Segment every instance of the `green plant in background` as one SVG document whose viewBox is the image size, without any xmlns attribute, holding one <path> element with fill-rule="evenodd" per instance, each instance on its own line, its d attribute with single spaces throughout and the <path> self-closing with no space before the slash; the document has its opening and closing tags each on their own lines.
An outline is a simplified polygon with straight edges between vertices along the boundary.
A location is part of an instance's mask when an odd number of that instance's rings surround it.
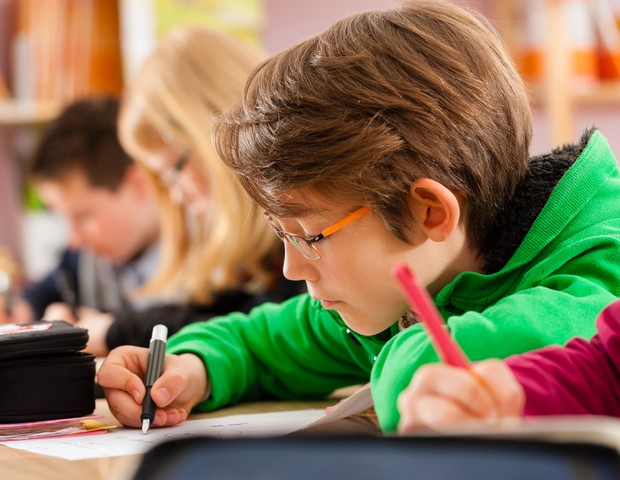
<svg viewBox="0 0 620 480">
<path fill-rule="evenodd" d="M 24 188 L 24 206 L 26 210 L 31 212 L 36 211 L 42 211 L 46 210 L 46 208 L 36 191 L 32 184 L 27 183 Z"/>
<path fill-rule="evenodd" d="M 263 0 L 155 0 L 156 35 L 160 38 L 172 27 L 184 24 L 200 24 L 223 31 L 244 39 L 258 45 L 262 45 L 262 35 L 265 17 L 265 9 Z"/>
</svg>

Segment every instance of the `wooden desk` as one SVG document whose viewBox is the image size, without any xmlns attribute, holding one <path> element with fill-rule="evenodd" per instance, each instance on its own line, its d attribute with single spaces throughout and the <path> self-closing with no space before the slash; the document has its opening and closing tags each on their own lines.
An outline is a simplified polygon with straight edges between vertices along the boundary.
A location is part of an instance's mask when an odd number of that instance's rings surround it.
<svg viewBox="0 0 620 480">
<path fill-rule="evenodd" d="M 142 456 L 136 455 L 70 461 L 62 458 L 40 455 L 14 449 L 0 444 L 0 479 L 15 480 L 126 480 L 131 478 Z M 191 415 L 195 419 L 210 418 L 231 415 L 317 408 L 321 408 L 334 404 L 336 400 L 325 400 L 323 401 L 293 402 L 263 402 L 242 404 L 208 413 Z M 119 425 L 118 421 L 112 416 L 105 400 L 97 399 L 95 414 L 104 415 L 106 423 Z"/>
</svg>

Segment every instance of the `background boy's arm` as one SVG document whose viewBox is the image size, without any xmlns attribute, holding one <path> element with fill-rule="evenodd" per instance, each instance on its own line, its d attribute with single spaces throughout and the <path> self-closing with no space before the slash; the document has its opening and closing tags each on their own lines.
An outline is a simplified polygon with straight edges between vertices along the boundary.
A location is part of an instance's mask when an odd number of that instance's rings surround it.
<svg viewBox="0 0 620 480">
<path fill-rule="evenodd" d="M 22 301 L 28 304 L 32 311 L 32 319 L 29 321 L 42 319 L 46 309 L 50 304 L 64 301 L 58 287 L 56 279 L 57 272 L 64 270 L 72 272 L 73 275 L 77 275 L 77 263 L 78 253 L 73 251 L 65 251 L 59 263 L 59 265 L 41 280 L 24 289 L 20 296 Z"/>
</svg>

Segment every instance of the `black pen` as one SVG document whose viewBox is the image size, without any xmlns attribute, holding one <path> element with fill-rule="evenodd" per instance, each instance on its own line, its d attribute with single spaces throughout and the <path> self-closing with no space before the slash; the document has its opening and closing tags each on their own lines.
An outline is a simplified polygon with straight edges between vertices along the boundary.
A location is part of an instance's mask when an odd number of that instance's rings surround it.
<svg viewBox="0 0 620 480">
<path fill-rule="evenodd" d="M 150 392 L 152 386 L 161 375 L 164 361 L 168 330 L 165 325 L 159 324 L 153 327 L 152 334 L 149 346 L 149 353 L 145 383 L 146 390 L 142 408 L 141 421 L 142 419 L 142 433 L 146 434 L 155 418 L 155 414 L 156 406 L 151 397 Z"/>
</svg>

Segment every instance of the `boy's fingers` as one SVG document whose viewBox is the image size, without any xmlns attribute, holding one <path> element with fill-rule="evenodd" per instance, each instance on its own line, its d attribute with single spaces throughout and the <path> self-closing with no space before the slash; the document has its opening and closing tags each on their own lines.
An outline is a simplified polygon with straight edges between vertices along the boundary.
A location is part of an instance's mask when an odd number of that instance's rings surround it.
<svg viewBox="0 0 620 480">
<path fill-rule="evenodd" d="M 173 372 L 165 372 L 154 384 L 151 390 L 151 395 L 156 405 L 162 408 L 166 407 L 169 405 L 178 397 L 185 387 L 185 384 L 180 380 L 179 375 Z"/>
<path fill-rule="evenodd" d="M 109 390 L 114 389 L 124 391 L 131 395 L 135 402 L 141 404 L 144 396 L 145 390 L 142 378 L 146 359 L 145 355 L 148 354 L 148 350 L 135 347 L 119 347 L 110 353 L 98 371 L 97 378 L 98 383 L 104 388 Z"/>
<path fill-rule="evenodd" d="M 468 416 L 477 417 L 486 417 L 493 414 L 496 409 L 494 400 L 487 389 L 482 386 L 480 380 L 468 370 L 448 366 L 441 364 L 436 364 L 419 370 L 416 374 L 417 379 L 424 387 L 429 394 L 447 399 L 467 412 Z M 416 379 L 414 376 L 414 384 Z"/>
<path fill-rule="evenodd" d="M 178 357 L 173 357 L 173 361 L 166 362 L 164 366 L 164 371 L 160 378 L 154 383 L 151 392 L 152 397 L 155 403 L 160 407 L 164 408 L 176 401 L 182 403 L 186 400 L 180 397 L 186 392 L 188 388 L 188 380 L 185 372 L 178 369 L 182 367 L 178 362 Z M 175 407 L 180 406 L 184 408 L 187 406 L 175 404 Z"/>
<path fill-rule="evenodd" d="M 505 362 L 497 360 L 491 360 L 474 365 L 474 369 L 477 375 L 481 377 L 486 385 L 491 389 L 490 393 L 494 399 L 497 412 L 499 417 L 518 416 L 522 414 L 525 402 L 525 395 L 522 387 L 516 379 L 508 366 Z"/>
<path fill-rule="evenodd" d="M 148 349 L 136 347 L 120 347 L 111 351 L 99 370 L 97 377 L 98 382 L 104 389 L 108 404 L 113 415 L 124 425 L 139 428 L 141 424 L 142 405 L 146 391 L 143 381 L 148 360 Z M 175 425 L 186 420 L 192 405 L 181 396 L 187 390 L 188 381 L 181 362 L 174 356 L 166 356 L 163 375 L 152 385 L 151 395 L 157 407 L 152 426 Z"/>
<path fill-rule="evenodd" d="M 483 418 L 494 417 L 498 414 L 496 403 L 490 391 L 481 384 L 478 373 L 474 374 L 470 371 L 441 364 L 433 364 L 421 367 L 416 373 L 410 385 L 401 395 L 398 400 L 398 405 L 401 416 L 399 431 L 410 431 L 424 427 L 436 429 L 462 422 Z"/>
<path fill-rule="evenodd" d="M 120 390 L 112 389 L 114 390 L 105 390 L 107 401 L 111 412 L 119 422 L 126 426 L 140 428 L 142 424 L 141 415 L 142 417 L 142 397 L 139 404 L 127 392 Z M 180 408 L 156 408 L 155 417 L 152 424 L 154 427 L 175 425 L 186 420 L 188 415 L 187 410 Z"/>
<path fill-rule="evenodd" d="M 98 382 L 103 388 L 110 389 L 116 389 L 126 391 L 134 398 L 136 402 L 141 403 L 141 397 L 143 397 L 145 390 L 142 380 L 136 375 L 132 373 L 122 366 L 109 364 L 105 368 L 101 368 L 97 375 Z"/>
<path fill-rule="evenodd" d="M 402 433 L 414 431 L 424 427 L 418 415 L 418 406 L 419 398 L 411 387 L 402 392 L 398 398 L 398 408 L 400 415 L 400 420 L 398 424 L 398 431 Z"/>
<path fill-rule="evenodd" d="M 136 403 L 134 398 L 129 395 L 128 393 L 121 390 L 109 390 L 105 389 L 105 393 L 110 410 L 117 420 L 126 426 L 139 427 L 141 426 L 141 404 Z"/>
<path fill-rule="evenodd" d="M 176 408 L 166 409 L 165 413 L 162 417 L 163 420 L 162 423 L 156 423 L 156 426 L 173 426 L 183 422 L 187 419 L 188 415 L 186 409 Z M 159 418 L 156 419 L 159 420 Z"/>
<path fill-rule="evenodd" d="M 121 390 L 126 392 L 133 398 L 136 403 L 141 403 L 145 392 L 145 388 L 141 379 L 136 375 L 132 373 L 123 366 L 115 364 L 109 364 L 101 367 L 97 375 L 97 381 L 105 390 Z"/>
<path fill-rule="evenodd" d="M 427 395 L 418 399 L 412 408 L 405 415 L 401 417 L 398 427 L 399 432 L 408 432 L 418 430 L 422 428 L 429 428 L 435 430 L 440 430 L 464 422 L 475 420 L 477 418 L 460 406 L 451 401 L 439 396 Z"/>
</svg>

